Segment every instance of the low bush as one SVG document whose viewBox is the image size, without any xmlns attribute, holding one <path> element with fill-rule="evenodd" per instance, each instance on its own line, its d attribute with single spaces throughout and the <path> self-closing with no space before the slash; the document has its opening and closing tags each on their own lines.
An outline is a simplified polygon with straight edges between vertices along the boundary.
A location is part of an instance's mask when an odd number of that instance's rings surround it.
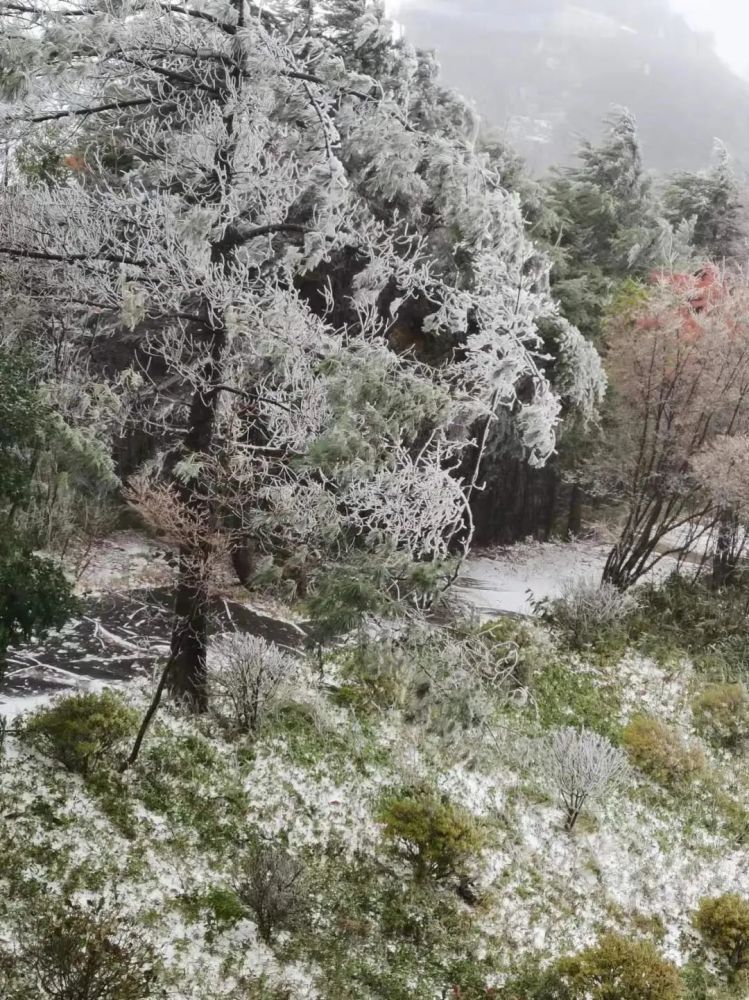
<svg viewBox="0 0 749 1000">
<path fill-rule="evenodd" d="M 259 637 L 250 634 L 234 633 L 222 636 L 212 645 L 212 668 L 209 675 L 210 701 L 215 713 L 233 729 L 238 732 L 256 735 L 268 714 L 278 702 L 283 690 L 297 669 L 298 663 L 293 657 Z"/>
<path fill-rule="evenodd" d="M 257 844 L 241 860 L 234 876 L 234 890 L 238 898 L 251 912 L 262 939 L 269 943 L 277 931 L 290 929 L 298 923 L 306 906 L 304 883 L 305 870 L 303 864 L 280 848 Z"/>
<path fill-rule="evenodd" d="M 727 962 L 733 973 L 749 967 L 749 901 L 733 892 L 719 897 L 702 899 L 693 918 L 693 924 L 701 935 L 707 946 L 722 956 Z"/>
<path fill-rule="evenodd" d="M 745 646 L 747 629 L 746 590 L 735 586 L 716 590 L 706 582 L 696 581 L 676 573 L 663 583 L 647 583 L 637 588 L 639 609 L 626 623 L 629 640 L 645 651 L 657 656 L 670 655 L 676 650 L 688 653 L 699 662 L 704 655 L 713 655 L 725 649 L 735 662 L 736 650 L 732 654 L 728 651 L 737 644 L 739 648 Z"/>
<path fill-rule="evenodd" d="M 410 620 L 389 625 L 378 623 L 375 635 L 363 634 L 358 643 L 346 652 L 343 667 L 344 678 L 350 683 L 346 697 L 357 707 L 373 706 L 401 711 L 407 721 L 418 724 L 443 739 L 459 738 L 468 731 L 477 729 L 486 722 L 494 707 L 518 687 L 518 650 L 514 642 L 500 642 L 488 629 L 477 630 L 469 625 L 445 628 L 415 616 Z"/>
<path fill-rule="evenodd" d="M 683 984 L 678 970 L 673 964 L 663 958 L 653 944 L 647 941 L 626 938 L 617 934 L 609 933 L 601 936 L 596 944 L 573 956 L 560 960 L 556 967 L 562 984 L 570 993 L 560 995 L 571 1000 L 669 1000 L 679 1000 L 683 995 Z M 555 996 L 547 993 L 549 1000 Z"/>
<path fill-rule="evenodd" d="M 578 651 L 596 645 L 604 638 L 609 639 L 613 632 L 624 634 L 623 624 L 638 608 L 638 601 L 631 593 L 623 592 L 607 582 L 602 584 L 595 580 L 578 579 L 566 581 L 563 585 L 561 597 L 537 604 L 537 612 L 554 626 L 566 644 Z"/>
<path fill-rule="evenodd" d="M 511 976 L 497 993 L 498 1000 L 573 1000 L 573 994 L 554 965 L 550 967 L 543 965 L 543 956 L 539 955 L 526 960 L 522 967 Z"/>
<path fill-rule="evenodd" d="M 479 852 L 483 845 L 483 837 L 473 817 L 430 789 L 421 787 L 407 790 L 386 800 L 380 808 L 378 819 L 384 826 L 385 839 L 412 864 L 417 879 L 432 878 L 439 880 L 463 873 L 467 862 Z"/>
<path fill-rule="evenodd" d="M 237 924 L 246 917 L 246 908 L 235 891 L 227 886 L 215 885 L 197 894 L 186 896 L 183 900 L 185 911 L 195 919 L 201 917 L 205 919 L 210 931 L 221 931 Z"/>
<path fill-rule="evenodd" d="M 710 680 L 716 682 L 743 682 L 746 686 L 749 682 L 749 633 L 728 636 L 712 644 L 704 651 L 695 656 L 695 668 Z"/>
<path fill-rule="evenodd" d="M 64 698 L 51 707 L 37 712 L 29 717 L 23 726 L 23 737 L 43 752 L 55 758 L 70 771 L 86 776 L 97 766 L 114 763 L 115 754 L 125 741 L 133 736 L 138 723 L 138 714 L 119 697 L 108 690 L 98 694 L 85 693 Z"/>
<path fill-rule="evenodd" d="M 743 684 L 739 683 L 710 684 L 693 699 L 692 708 L 696 728 L 708 740 L 718 746 L 730 749 L 737 749 L 744 743 L 749 735 L 749 698 Z"/>
<path fill-rule="evenodd" d="M 15 930 L 17 944 L 12 953 L 5 953 L 0 963 L 0 995 L 5 1000 L 147 1000 L 164 994 L 158 991 L 156 956 L 144 939 L 123 917 L 102 906 L 78 907 L 68 904 L 43 909 Z"/>
<path fill-rule="evenodd" d="M 659 784 L 672 789 L 687 783 L 705 770 L 705 758 L 699 748 L 687 746 L 678 733 L 656 718 L 645 716 L 635 716 L 623 731 L 623 743 L 630 760 L 635 767 Z"/>
<path fill-rule="evenodd" d="M 565 830 L 572 831 L 583 808 L 590 801 L 600 800 L 627 780 L 629 773 L 626 755 L 601 735 L 568 727 L 548 734 L 538 745 L 537 762 L 542 778 L 553 793 L 558 794 L 565 811 Z"/>
</svg>

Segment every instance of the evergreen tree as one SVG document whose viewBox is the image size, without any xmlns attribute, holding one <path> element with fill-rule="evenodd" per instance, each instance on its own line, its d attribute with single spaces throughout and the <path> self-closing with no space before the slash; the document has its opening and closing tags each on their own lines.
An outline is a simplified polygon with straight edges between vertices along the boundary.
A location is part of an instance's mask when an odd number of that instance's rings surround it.
<svg viewBox="0 0 749 1000">
<path fill-rule="evenodd" d="M 525 237 L 520 206 L 475 148 L 472 115 L 437 86 L 433 62 L 392 40 L 379 4 L 278 3 L 260 9 L 245 0 L 219 0 L 207 12 L 141 0 L 127 7 L 101 0 L 83 10 L 65 1 L 20 12 L 6 7 L 0 14 L 4 42 L 26 66 L 26 85 L 3 125 L 15 144 L 33 148 L 52 130 L 64 170 L 35 183 L 22 171 L 0 200 L 0 236 L 5 298 L 28 304 L 48 329 L 60 315 L 85 343 L 91 325 L 118 345 L 126 332 L 139 343 L 141 365 L 110 380 L 108 391 L 139 383 L 139 417 L 164 445 L 130 488 L 130 497 L 146 517 L 180 547 L 172 647 L 171 688 L 199 709 L 206 707 L 207 613 L 211 568 L 249 538 L 255 564 L 272 576 L 279 559 L 294 562 L 311 587 L 330 567 L 365 553 L 387 568 L 383 585 L 401 592 L 415 565 L 441 560 L 466 520 L 466 485 L 452 474 L 478 423 L 509 412 L 527 458 L 540 465 L 552 452 L 559 404 L 541 369 L 539 323 L 556 309 L 538 282 L 538 253 Z M 431 365 L 417 348 L 419 337 L 431 346 Z"/>
<path fill-rule="evenodd" d="M 34 537 L 26 517 L 32 495 L 35 470 L 53 424 L 53 416 L 39 394 L 29 360 L 13 350 L 0 350 L 0 520 L 2 524 L 0 535 L 0 668 L 9 646 L 46 630 L 63 625 L 73 606 L 71 588 L 59 564 L 34 552 Z"/>
<path fill-rule="evenodd" d="M 693 246 L 700 256 L 718 263 L 729 262 L 741 257 L 746 252 L 747 242 L 742 223 L 744 207 L 741 190 L 726 147 L 720 141 L 716 141 L 710 169 L 699 173 L 680 173 L 672 177 L 665 186 L 663 198 L 665 217 L 676 227 L 686 220 L 691 224 Z"/>
<path fill-rule="evenodd" d="M 599 145 L 584 141 L 578 153 L 579 165 L 555 173 L 547 187 L 549 204 L 554 214 L 545 218 L 543 231 L 537 227 L 534 233 L 551 247 L 554 254 L 553 288 L 561 303 L 565 317 L 595 342 L 599 337 L 606 306 L 618 281 L 634 275 L 643 275 L 661 260 L 663 232 L 658 220 L 658 208 L 651 184 L 643 169 L 641 153 L 635 119 L 623 108 L 608 118 L 606 135 Z"/>
</svg>

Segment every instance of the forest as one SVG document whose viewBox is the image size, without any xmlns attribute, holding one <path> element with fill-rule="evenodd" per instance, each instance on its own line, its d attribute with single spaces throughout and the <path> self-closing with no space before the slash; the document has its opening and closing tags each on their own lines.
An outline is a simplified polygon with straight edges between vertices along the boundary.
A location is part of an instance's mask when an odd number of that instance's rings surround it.
<svg viewBox="0 0 749 1000">
<path fill-rule="evenodd" d="M 0 1000 L 735 1000 L 749 996 L 749 200 L 741 168 L 718 139 L 698 172 L 647 171 L 635 116 L 618 105 L 578 147 L 574 162 L 534 177 L 501 133 L 441 82 L 438 55 L 415 48 L 374 0 L 0 0 Z"/>
</svg>

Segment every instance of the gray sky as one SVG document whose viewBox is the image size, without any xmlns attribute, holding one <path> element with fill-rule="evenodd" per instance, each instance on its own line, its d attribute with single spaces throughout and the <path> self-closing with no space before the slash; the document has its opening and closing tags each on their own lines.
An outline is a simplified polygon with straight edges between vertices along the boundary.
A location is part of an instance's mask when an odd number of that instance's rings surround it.
<svg viewBox="0 0 749 1000">
<path fill-rule="evenodd" d="M 749 78 L 749 0 L 669 0 L 675 10 L 684 14 L 692 26 L 699 30 L 710 33 L 714 36 L 716 49 L 722 58 L 737 72 Z M 395 17 L 399 8 L 408 6 L 413 7 L 437 8 L 454 6 L 454 0 L 385 0 Z M 585 6 L 585 0 L 577 0 L 576 5 Z M 524 0 L 517 0 L 522 5 Z"/>
</svg>

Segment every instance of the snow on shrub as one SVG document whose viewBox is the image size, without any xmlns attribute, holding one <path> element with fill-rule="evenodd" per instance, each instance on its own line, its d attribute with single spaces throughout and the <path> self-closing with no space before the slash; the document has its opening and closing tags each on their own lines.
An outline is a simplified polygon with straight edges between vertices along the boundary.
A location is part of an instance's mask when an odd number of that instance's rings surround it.
<svg viewBox="0 0 749 1000">
<path fill-rule="evenodd" d="M 106 690 L 100 693 L 83 693 L 61 699 L 51 707 L 42 709 L 29 717 L 23 728 L 23 738 L 64 765 L 67 770 L 87 776 L 94 768 L 106 763 L 113 764 L 116 750 L 135 732 L 138 716 L 118 695 Z"/>
<path fill-rule="evenodd" d="M 736 749 L 743 745 L 749 735 L 749 698 L 743 683 L 719 683 L 707 686 L 693 699 L 692 708 L 696 728 L 707 739 L 718 746 L 730 749 Z"/>
<path fill-rule="evenodd" d="M 659 784 L 673 788 L 686 783 L 705 769 L 705 758 L 699 747 L 690 747 L 681 738 L 677 732 L 656 718 L 641 715 L 633 718 L 624 729 L 623 741 L 632 764 Z"/>
<path fill-rule="evenodd" d="M 585 804 L 599 800 L 626 782 L 630 773 L 626 755 L 606 738 L 594 732 L 567 727 L 553 731 L 541 740 L 537 760 L 543 780 L 558 795 L 566 813 L 565 830 L 572 831 Z"/>
<path fill-rule="evenodd" d="M 378 818 L 383 825 L 385 839 L 394 846 L 397 852 L 412 864 L 417 879 L 432 878 L 442 880 L 454 875 L 462 875 L 468 861 L 481 850 L 483 838 L 472 816 L 432 790 L 422 787 L 407 790 L 386 800 L 381 807 Z"/>
<path fill-rule="evenodd" d="M 630 939 L 618 934 L 609 933 L 601 936 L 595 945 L 557 963 L 557 969 L 564 984 L 569 990 L 569 997 L 590 1000 L 679 1000 L 683 995 L 682 981 L 677 968 L 670 962 L 663 958 L 651 942 Z"/>
<path fill-rule="evenodd" d="M 297 669 L 297 662 L 292 656 L 257 636 L 239 633 L 230 633 L 220 637 L 213 645 L 213 662 L 209 679 L 211 704 L 215 713 L 232 728 L 241 733 L 257 734 L 268 714 L 278 702 L 285 686 Z"/>
<path fill-rule="evenodd" d="M 297 922 L 305 906 L 304 879 L 304 866 L 282 849 L 271 846 L 260 845 L 255 847 L 240 861 L 234 881 L 234 889 L 239 899 L 252 913 L 260 936 L 266 943 L 270 943 L 275 932 L 282 929 L 291 929 Z"/>
<path fill-rule="evenodd" d="M 609 583 L 601 584 L 594 579 L 565 580 L 560 598 L 541 603 L 538 608 L 543 616 L 553 623 L 571 646 L 578 649 L 594 643 L 603 633 L 621 625 L 627 617 L 637 610 L 638 602 L 631 593 L 622 592 Z"/>
<path fill-rule="evenodd" d="M 156 956 L 142 934 L 117 913 L 100 905 L 53 904 L 44 906 L 16 928 L 16 944 L 11 952 L 0 952 L 0 995 L 7 1000 L 148 1000 L 165 995 L 158 986 Z"/>
</svg>

